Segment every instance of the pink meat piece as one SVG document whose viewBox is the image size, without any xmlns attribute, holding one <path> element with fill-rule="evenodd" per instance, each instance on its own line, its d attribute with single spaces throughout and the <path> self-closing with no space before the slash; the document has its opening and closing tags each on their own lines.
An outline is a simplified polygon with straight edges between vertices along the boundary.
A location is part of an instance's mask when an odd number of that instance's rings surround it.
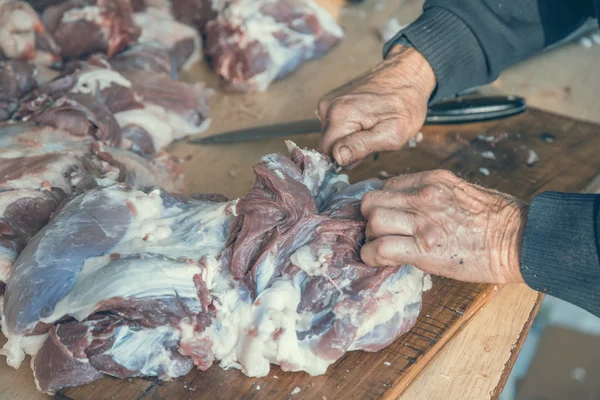
<svg viewBox="0 0 600 400">
<path fill-rule="evenodd" d="M 147 159 L 125 150 L 100 145 L 96 143 L 87 144 L 83 138 L 66 131 L 58 130 L 48 126 L 41 126 L 30 123 L 6 124 L 0 128 L 0 190 L 0 282 L 5 282 L 18 255 L 29 241 L 49 220 L 63 200 L 92 188 L 123 182 L 137 189 L 150 190 L 161 187 L 173 192 L 183 192 L 183 177 L 176 161 L 166 153 L 161 153 L 152 159 Z"/>
<path fill-rule="evenodd" d="M 60 60 L 58 54 L 60 50 L 45 28 L 37 13 L 27 2 L 15 0 L 5 0 L 0 5 L 0 56 L 7 58 L 34 62 L 41 65 L 51 66 Z"/>
<path fill-rule="evenodd" d="M 13 114 L 13 119 L 31 121 L 69 131 L 78 136 L 90 136 L 108 145 L 123 147 L 146 157 L 153 157 L 173 141 L 183 137 L 202 133 L 210 124 L 208 101 L 213 91 L 200 82 L 190 83 L 177 81 L 165 73 L 135 68 L 137 59 L 142 64 L 149 61 L 131 53 L 128 60 L 117 58 L 113 64 L 121 70 L 115 70 L 109 61 L 97 55 L 84 62 L 69 63 L 61 77 L 38 88 L 22 99 L 19 110 Z M 160 62 L 154 59 L 150 62 Z"/>
<path fill-rule="evenodd" d="M 36 78 L 37 70 L 35 66 L 26 62 L 15 60 L 10 60 L 5 62 L 0 62 L 0 121 L 8 120 L 17 109 L 21 98 L 33 90 L 37 85 Z"/>
<path fill-rule="evenodd" d="M 140 34 L 140 29 L 133 21 L 131 6 L 127 0 L 100 0 L 94 1 L 72 0 L 45 8 L 42 17 L 44 24 L 61 50 L 60 54 L 62 58 L 67 60 L 79 58 L 98 52 L 103 52 L 110 58 L 115 56 L 138 38 Z"/>
<path fill-rule="evenodd" d="M 228 89 L 239 91 L 265 91 L 274 80 L 282 78 L 293 71 L 304 61 L 321 57 L 339 42 L 343 36 L 343 32 L 328 12 L 323 9 L 312 0 L 231 0 L 226 1 L 212 2 L 218 13 L 216 18 L 206 23 L 206 53 L 210 60 L 212 68 L 223 78 Z"/>
<path fill-rule="evenodd" d="M 202 60 L 201 38 L 199 32 L 195 28 L 177 21 L 171 14 L 170 10 L 161 10 L 154 7 L 150 7 L 143 11 L 134 13 L 134 21 L 141 29 L 141 34 L 138 40 L 141 44 L 157 42 L 160 43 L 168 48 L 172 60 L 177 70 L 186 69 L 192 65 Z"/>
<path fill-rule="evenodd" d="M 147 42 L 133 45 L 109 62 L 118 72 L 140 70 L 158 73 L 164 73 L 176 80 L 179 70 L 179 60 L 176 58 L 168 47 L 158 42 L 149 41 Z"/>
<path fill-rule="evenodd" d="M 217 359 L 223 367 L 237 367 L 249 376 L 266 376 L 272 362 L 286 371 L 304 371 L 313 375 L 324 374 L 329 365 L 351 350 L 378 351 L 412 328 L 420 311 L 422 293 L 429 286 L 426 275 L 410 266 L 369 269 L 358 257 L 364 239 L 365 222 L 360 214 L 360 200 L 366 192 L 381 188 L 381 181 L 374 179 L 350 185 L 345 175 L 337 175 L 327 156 L 290 145 L 291 158 L 276 154 L 263 157 L 255 167 L 256 181 L 246 196 L 230 202 L 218 195 L 174 196 L 163 191 L 139 192 L 122 185 L 91 189 L 62 205 L 48 224 L 30 239 L 16 262 L 5 288 L 4 327 L 8 342 L 2 351 L 12 366 L 20 364 L 25 349 L 34 355 L 33 369 L 41 390 L 51 393 L 68 386 L 84 384 L 107 374 L 119 377 L 156 376 L 165 380 L 187 373 L 193 364 L 204 371 Z M 37 352 L 30 342 L 40 343 Z"/>
<path fill-rule="evenodd" d="M 61 389 L 92 382 L 101 378 L 105 374 L 120 378 L 154 375 L 158 376 L 185 375 L 193 366 L 192 361 L 178 353 L 179 335 L 176 330 L 165 328 L 148 328 L 134 322 L 112 315 L 99 315 L 82 322 L 75 321 L 59 324 L 51 329 L 48 336 L 32 361 L 32 366 L 39 389 L 45 392 L 53 393 Z M 136 346 L 129 349 L 134 356 L 133 360 L 122 361 L 117 352 L 124 346 Z M 62 369 L 51 368 L 58 363 Z M 140 341 L 141 336 L 144 340 Z"/>
<path fill-rule="evenodd" d="M 213 5 L 214 1 L 212 0 L 171 0 L 171 7 L 174 17 L 178 20 L 188 25 L 190 25 L 196 28 L 202 33 L 204 33 L 208 22 L 216 18 L 217 14 L 217 11 Z M 145 0 L 145 4 L 150 2 Z"/>
</svg>

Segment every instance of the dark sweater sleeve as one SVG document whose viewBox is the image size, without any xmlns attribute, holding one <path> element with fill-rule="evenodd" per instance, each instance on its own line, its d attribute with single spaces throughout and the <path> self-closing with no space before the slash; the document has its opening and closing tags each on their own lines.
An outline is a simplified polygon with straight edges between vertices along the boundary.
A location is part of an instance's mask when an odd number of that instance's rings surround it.
<svg viewBox="0 0 600 400">
<path fill-rule="evenodd" d="M 553 192 L 546 192 L 536 196 L 530 206 L 523 239 L 521 245 L 521 272 L 527 284 L 534 289 L 562 299 L 578 306 L 600 317 L 600 195 L 582 194 L 565 194 Z"/>
<path fill-rule="evenodd" d="M 491 82 L 505 69 L 537 53 L 576 30 L 587 18 L 595 15 L 594 1 L 590 0 L 514 0 L 510 1 L 498 0 L 426 0 L 423 14 L 413 23 L 401 31 L 384 46 L 384 56 L 397 41 L 406 40 L 428 59 L 436 75 L 438 86 L 431 100 L 438 100 L 475 86 Z"/>
</svg>

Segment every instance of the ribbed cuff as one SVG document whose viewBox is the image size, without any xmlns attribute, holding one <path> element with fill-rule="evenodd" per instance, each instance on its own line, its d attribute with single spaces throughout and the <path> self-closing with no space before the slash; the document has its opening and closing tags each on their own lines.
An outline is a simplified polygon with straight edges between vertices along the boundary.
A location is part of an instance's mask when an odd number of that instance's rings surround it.
<svg viewBox="0 0 600 400">
<path fill-rule="evenodd" d="M 486 59 L 479 43 L 469 27 L 458 16 L 443 8 L 431 7 L 425 9 L 422 15 L 414 22 L 402 30 L 384 45 L 384 58 L 394 45 L 404 38 L 428 60 L 435 73 L 437 81 L 437 87 L 430 101 L 434 102 L 456 94 L 472 87 L 486 83 L 487 75 L 487 68 Z"/>
<path fill-rule="evenodd" d="M 572 194 L 564 194 L 552 192 L 541 193 L 534 199 L 530 206 L 520 253 L 521 271 L 524 279 L 528 285 L 534 289 L 560 298 L 600 316 L 600 265 L 597 234 L 600 228 L 598 210 L 600 203 L 600 195 Z"/>
</svg>

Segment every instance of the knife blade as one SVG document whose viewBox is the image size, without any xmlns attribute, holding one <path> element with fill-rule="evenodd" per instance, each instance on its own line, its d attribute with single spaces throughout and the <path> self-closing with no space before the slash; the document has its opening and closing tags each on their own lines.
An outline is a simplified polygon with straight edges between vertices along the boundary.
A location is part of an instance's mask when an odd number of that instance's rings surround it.
<svg viewBox="0 0 600 400">
<path fill-rule="evenodd" d="M 504 118 L 518 114 L 526 110 L 526 103 L 524 98 L 516 96 L 476 96 L 466 96 L 439 102 L 430 106 L 425 122 L 426 125 L 437 124 L 454 124 L 480 122 L 495 119 Z M 321 121 L 316 118 L 243 129 L 214 135 L 198 139 L 191 139 L 187 143 L 196 144 L 219 144 L 255 141 L 269 138 L 290 136 L 294 135 L 316 133 L 321 131 Z"/>
</svg>

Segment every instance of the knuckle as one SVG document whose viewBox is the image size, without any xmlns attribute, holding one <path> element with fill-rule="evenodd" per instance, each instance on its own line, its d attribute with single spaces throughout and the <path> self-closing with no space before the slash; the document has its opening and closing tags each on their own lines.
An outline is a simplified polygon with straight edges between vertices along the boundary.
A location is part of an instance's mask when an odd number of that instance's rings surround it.
<svg viewBox="0 0 600 400">
<path fill-rule="evenodd" d="M 376 197 L 377 196 L 375 192 L 369 192 L 365 194 L 364 193 L 361 203 L 361 210 L 362 214 L 366 216 L 366 215 L 372 206 Z"/>
<path fill-rule="evenodd" d="M 458 178 L 454 173 L 448 170 L 436 170 L 432 172 L 432 177 L 439 181 L 455 182 Z"/>
<path fill-rule="evenodd" d="M 426 185 L 428 186 L 425 186 L 417 192 L 417 196 L 416 197 L 418 202 L 423 203 L 430 203 L 435 202 L 439 194 L 439 192 L 437 188 L 431 185 Z"/>
<path fill-rule="evenodd" d="M 441 237 L 437 229 L 430 228 L 426 228 L 421 230 L 419 236 L 418 234 L 420 244 L 424 252 L 427 253 L 431 252 L 437 248 L 441 243 Z"/>
<path fill-rule="evenodd" d="M 383 266 L 389 264 L 389 260 L 388 255 L 389 257 L 388 241 L 384 238 L 379 238 L 374 244 L 374 259 L 378 264 Z"/>
<path fill-rule="evenodd" d="M 397 186 L 402 183 L 405 179 L 405 177 L 401 175 L 397 176 L 396 176 L 389 178 L 384 182 L 383 187 L 384 189 L 388 189 L 393 188 Z"/>
<path fill-rule="evenodd" d="M 322 118 L 326 116 L 329 108 L 330 106 L 330 101 L 326 95 L 319 100 L 317 109 L 320 117 Z"/>
<path fill-rule="evenodd" d="M 372 209 L 370 217 L 369 224 L 370 225 L 372 230 L 379 231 L 383 227 L 385 218 L 385 209 L 379 207 Z"/>
<path fill-rule="evenodd" d="M 368 152 L 368 151 L 370 147 L 369 143 L 366 138 L 362 136 L 353 135 L 348 138 L 349 142 L 347 143 L 356 151 L 361 154 Z"/>
</svg>

